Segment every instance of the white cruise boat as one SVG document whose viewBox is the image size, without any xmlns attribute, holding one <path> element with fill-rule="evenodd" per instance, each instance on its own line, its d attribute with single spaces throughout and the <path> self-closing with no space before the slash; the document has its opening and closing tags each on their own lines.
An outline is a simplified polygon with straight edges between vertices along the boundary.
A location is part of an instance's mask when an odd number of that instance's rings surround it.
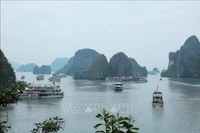
<svg viewBox="0 0 200 133">
<path fill-rule="evenodd" d="M 62 89 L 61 91 L 60 86 L 55 86 L 54 84 L 54 86 L 49 84 L 47 85 L 33 84 L 29 84 L 28 86 L 28 90 L 27 88 L 23 93 L 19 95 L 21 99 L 28 98 L 39 98 L 37 99 L 44 98 L 60 98 L 64 97 L 64 92 L 62 92 Z"/>
<path fill-rule="evenodd" d="M 160 92 L 158 91 L 158 87 L 157 85 L 157 90 L 154 91 L 152 96 L 153 98 L 152 105 L 155 106 L 163 106 L 163 96 L 162 92 Z"/>
<path fill-rule="evenodd" d="M 123 87 L 122 88 L 123 84 L 122 82 L 116 82 L 114 88 L 115 91 L 122 91 Z"/>
</svg>

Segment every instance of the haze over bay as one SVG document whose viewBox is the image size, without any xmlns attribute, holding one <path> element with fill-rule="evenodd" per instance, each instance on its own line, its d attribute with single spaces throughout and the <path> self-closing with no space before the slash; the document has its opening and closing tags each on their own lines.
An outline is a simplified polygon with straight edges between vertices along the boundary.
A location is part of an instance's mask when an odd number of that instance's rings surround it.
<svg viewBox="0 0 200 133">
<path fill-rule="evenodd" d="M 105 54 L 108 60 L 115 54 L 122 51 L 129 57 L 131 57 L 137 60 L 141 66 L 146 66 L 148 70 L 152 70 L 152 68 L 157 67 L 161 69 L 166 69 L 168 65 L 168 56 L 169 52 L 178 50 L 189 36 L 196 35 L 199 39 L 200 35 L 199 25 L 200 21 L 200 2 L 178 1 L 162 1 L 164 2 L 152 1 L 149 2 L 145 1 L 141 2 L 121 1 L 97 1 L 93 2 L 89 1 L 78 1 L 74 2 L 70 1 L 44 1 L 40 2 L 36 1 L 11 1 L 7 2 L 2 0 L 1 5 L 1 48 L 9 60 L 22 64 L 31 63 L 33 62 L 39 65 L 46 64 L 50 64 L 56 57 L 72 57 L 77 50 L 84 48 L 90 48 L 95 50 L 100 53 Z"/>
</svg>

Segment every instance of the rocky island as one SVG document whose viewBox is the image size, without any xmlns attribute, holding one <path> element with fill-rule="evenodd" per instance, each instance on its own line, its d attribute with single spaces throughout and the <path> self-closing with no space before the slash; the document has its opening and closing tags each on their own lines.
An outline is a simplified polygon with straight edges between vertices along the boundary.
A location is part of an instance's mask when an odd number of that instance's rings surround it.
<svg viewBox="0 0 200 133">
<path fill-rule="evenodd" d="M 193 35 L 186 40 L 183 46 L 181 46 L 180 50 L 179 50 L 175 52 L 170 52 L 169 55 L 169 60 L 168 69 L 160 74 L 163 77 L 172 77 L 189 78 L 200 78 L 200 43 L 197 37 Z"/>
<path fill-rule="evenodd" d="M 8 61 L 6 57 L 5 58 L 4 54 L 0 48 L 0 65 L 1 63 L 0 70 L 0 90 L 6 88 L 10 87 L 10 85 L 11 85 L 15 82 L 16 78 L 15 74 L 12 67 L 11 66 L 11 65 Z"/>
<path fill-rule="evenodd" d="M 40 67 L 39 67 L 36 65 L 33 70 L 33 74 L 51 74 L 51 67 L 47 65 L 43 65 Z"/>
<path fill-rule="evenodd" d="M 102 55 L 99 55 L 91 66 L 87 71 L 83 72 L 84 73 L 78 76 L 77 74 L 75 78 L 88 79 L 106 79 L 104 78 L 112 75 L 112 69 L 109 64 L 105 56 L 106 55 L 100 54 Z"/>
<path fill-rule="evenodd" d="M 133 76 L 133 70 L 130 60 L 129 62 L 129 58 L 122 52 L 120 52 L 116 54 L 110 59 L 110 65 L 113 70 L 114 75 L 113 76 L 121 77 L 122 76 L 128 77 L 129 76 Z"/>
<path fill-rule="evenodd" d="M 33 72 L 33 68 L 37 65 L 34 63 L 27 63 L 29 64 L 22 65 L 15 71 L 19 72 Z"/>
<path fill-rule="evenodd" d="M 138 76 L 141 77 L 139 76 L 146 77 L 148 73 L 146 67 L 145 66 L 143 67 L 140 66 L 135 59 L 131 58 L 129 58 L 129 60 L 133 69 L 133 72 L 134 76 Z"/>
<path fill-rule="evenodd" d="M 87 71 L 89 68 L 100 54 L 94 50 L 92 49 L 81 49 L 77 51 L 73 57 L 69 59 L 68 63 L 60 70 L 57 72 L 63 73 L 65 74 L 74 76 L 76 79 L 76 77 L 80 77 L 81 74 L 83 74 L 83 72 Z"/>
<path fill-rule="evenodd" d="M 100 54 L 94 50 L 92 49 L 81 49 L 76 52 L 74 56 L 70 58 L 68 62 L 62 69 L 57 72 L 62 73 L 69 75 L 74 76 L 75 79 L 104 79 L 107 77 L 116 76 L 120 77 L 123 76 L 127 77 L 132 76 L 147 76 L 147 72 L 146 67 L 142 67 L 137 63 L 135 59 L 131 58 L 129 58 L 122 52 L 116 53 L 118 54 L 113 55 L 109 62 L 108 62 L 106 57 L 104 54 Z"/>
</svg>

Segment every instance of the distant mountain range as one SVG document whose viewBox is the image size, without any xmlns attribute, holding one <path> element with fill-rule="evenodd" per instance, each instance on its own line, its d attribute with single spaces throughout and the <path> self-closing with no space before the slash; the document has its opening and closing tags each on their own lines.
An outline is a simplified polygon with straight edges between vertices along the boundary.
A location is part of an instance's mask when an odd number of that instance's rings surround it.
<svg viewBox="0 0 200 133">
<path fill-rule="evenodd" d="M 34 68 L 36 64 L 34 63 L 27 63 L 29 64 L 22 65 L 15 71 L 20 72 L 33 72 L 33 68 Z"/>
<path fill-rule="evenodd" d="M 155 68 L 153 68 L 153 72 L 157 73 L 161 73 L 160 72 L 157 67 Z"/>
<path fill-rule="evenodd" d="M 148 75 L 155 75 L 159 73 L 160 73 L 160 72 L 156 66 L 155 69 L 154 67 L 152 71 L 148 71 Z"/>
<path fill-rule="evenodd" d="M 52 71 L 57 71 L 64 67 L 64 65 L 66 65 L 67 64 L 69 59 L 66 57 L 62 58 L 56 58 L 50 65 Z"/>
<path fill-rule="evenodd" d="M 35 63 L 31 63 L 20 65 L 20 64 L 13 61 L 10 61 L 10 63 L 13 69 L 18 72 L 33 72 L 33 68 L 37 65 Z M 61 58 L 57 57 L 59 58 L 57 58 L 50 64 L 51 70 L 52 71 L 57 71 L 64 67 L 64 64 L 65 66 L 68 62 L 68 58 L 67 57 Z"/>
<path fill-rule="evenodd" d="M 20 67 L 20 64 L 13 61 L 9 61 L 13 69 L 16 70 Z"/>
</svg>

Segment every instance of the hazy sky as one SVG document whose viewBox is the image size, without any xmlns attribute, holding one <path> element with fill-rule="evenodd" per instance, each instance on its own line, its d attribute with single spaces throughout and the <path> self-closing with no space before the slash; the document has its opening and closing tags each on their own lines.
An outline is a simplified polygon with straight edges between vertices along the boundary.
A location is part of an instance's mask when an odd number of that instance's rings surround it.
<svg viewBox="0 0 200 133">
<path fill-rule="evenodd" d="M 49 64 L 57 57 L 72 57 L 77 50 L 85 48 L 90 48 L 95 50 L 100 53 L 105 54 L 108 60 L 115 54 L 122 51 L 129 57 L 134 58 L 141 66 L 146 66 L 149 71 L 154 67 L 158 67 L 160 69 L 167 68 L 168 64 L 168 56 L 169 52 L 178 50 L 189 36 L 196 35 L 200 40 L 200 2 L 168 1 L 159 2 L 157 1 L 145 1 L 139 2 L 123 1 L 97 1 L 93 2 L 89 1 L 58 1 L 44 1 L 40 2 L 36 1 L 20 2 L 14 1 L 6 2 L 1 0 L 1 48 L 8 59 L 21 64 L 30 63 L 34 62 L 39 65 L 45 64 Z"/>
</svg>

